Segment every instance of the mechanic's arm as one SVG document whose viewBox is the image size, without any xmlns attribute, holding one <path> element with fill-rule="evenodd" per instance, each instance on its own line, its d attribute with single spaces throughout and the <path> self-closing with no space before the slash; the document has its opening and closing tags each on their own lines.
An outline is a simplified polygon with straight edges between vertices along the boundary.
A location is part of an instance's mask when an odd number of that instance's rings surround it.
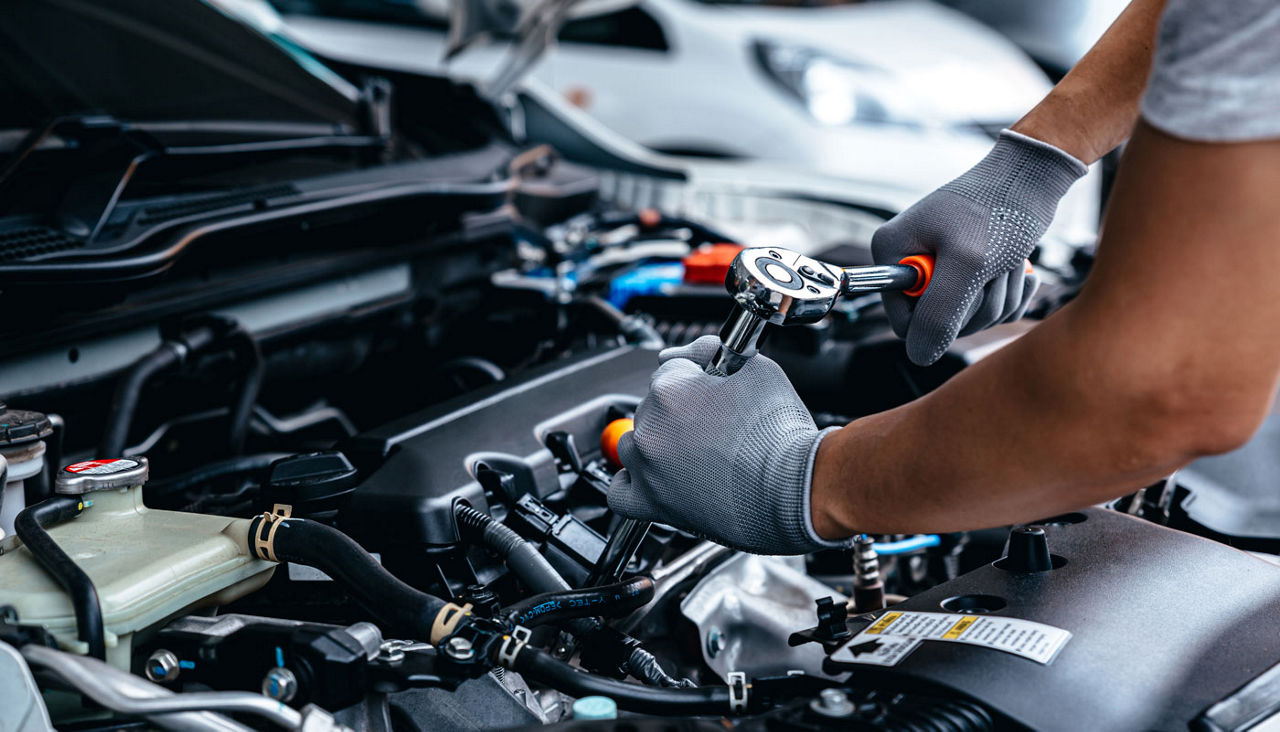
<svg viewBox="0 0 1280 732">
<path fill-rule="evenodd" d="M 1051 144 L 1086 164 L 1091 164 L 1125 141 L 1133 130 L 1139 115 L 1139 103 L 1150 72 L 1156 31 L 1166 0 L 1133 0 L 1093 47 L 1036 107 L 1010 128 L 1014 131 Z"/>
<path fill-rule="evenodd" d="M 1096 265 L 1079 297 L 1019 340 L 963 372 L 932 393 L 905 406 L 856 421 L 823 439 L 814 462 L 812 500 L 814 530 L 823 537 L 846 536 L 853 532 L 902 533 L 959 530 L 1026 521 L 1099 502 L 1149 484 L 1196 457 L 1230 450 L 1246 441 L 1267 414 L 1280 368 L 1280 211 L 1274 192 L 1280 189 L 1280 141 L 1210 144 L 1181 141 L 1141 123 L 1130 142 L 1113 194 Z"/>
</svg>

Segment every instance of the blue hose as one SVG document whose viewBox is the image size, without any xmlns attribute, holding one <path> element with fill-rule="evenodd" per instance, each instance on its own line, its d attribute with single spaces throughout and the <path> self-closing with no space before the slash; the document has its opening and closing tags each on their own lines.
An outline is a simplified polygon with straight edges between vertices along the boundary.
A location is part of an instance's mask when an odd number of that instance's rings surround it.
<svg viewBox="0 0 1280 732">
<path fill-rule="evenodd" d="M 875 543 L 874 548 L 878 555 L 896 555 L 940 545 L 940 537 L 936 535 L 920 535 L 913 537 L 893 542 Z"/>
</svg>

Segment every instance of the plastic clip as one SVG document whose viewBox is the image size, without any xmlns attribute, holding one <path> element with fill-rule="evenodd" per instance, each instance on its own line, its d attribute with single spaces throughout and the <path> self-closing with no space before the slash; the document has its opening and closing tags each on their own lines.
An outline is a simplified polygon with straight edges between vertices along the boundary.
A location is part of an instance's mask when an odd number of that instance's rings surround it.
<svg viewBox="0 0 1280 732">
<path fill-rule="evenodd" d="M 745 672 L 737 671 L 739 672 L 731 672 L 727 675 L 727 679 L 729 692 L 729 709 L 731 713 L 745 713 L 747 709 L 748 688 Z"/>
</svg>

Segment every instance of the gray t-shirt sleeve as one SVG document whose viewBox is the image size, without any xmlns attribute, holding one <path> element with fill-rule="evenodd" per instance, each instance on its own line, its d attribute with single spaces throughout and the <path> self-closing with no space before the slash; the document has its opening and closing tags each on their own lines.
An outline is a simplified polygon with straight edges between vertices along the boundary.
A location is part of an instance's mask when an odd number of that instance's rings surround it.
<svg viewBox="0 0 1280 732">
<path fill-rule="evenodd" d="M 1226 142 L 1280 138 L 1280 3 L 1276 0 L 1169 0 L 1160 24 L 1151 76 L 1140 108 L 1147 122 L 1170 135 L 1195 141 Z"/>
</svg>

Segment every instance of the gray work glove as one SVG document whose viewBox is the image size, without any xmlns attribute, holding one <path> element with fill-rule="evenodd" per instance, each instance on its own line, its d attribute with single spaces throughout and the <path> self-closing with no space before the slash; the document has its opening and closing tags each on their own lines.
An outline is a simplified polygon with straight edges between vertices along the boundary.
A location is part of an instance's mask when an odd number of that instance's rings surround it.
<svg viewBox="0 0 1280 732">
<path fill-rule="evenodd" d="M 824 548 L 848 546 L 848 542 L 828 542 L 818 537 L 811 526 L 809 498 L 814 455 L 826 431 L 820 431 L 778 364 L 764 356 L 755 356 L 730 377 L 708 375 L 702 370 L 720 345 L 717 336 L 706 336 L 685 347 L 667 349 L 658 354 L 661 365 L 652 378 L 649 393 L 636 410 L 634 430 L 621 438 L 618 454 L 626 468 L 614 476 L 608 496 L 609 506 L 622 516 L 677 526 L 731 547 L 758 554 L 802 554 Z"/>
<path fill-rule="evenodd" d="M 1088 171 L 1083 163 L 1050 144 L 1004 129 L 990 153 L 973 168 L 926 197 L 879 228 L 872 239 L 872 254 L 877 264 L 893 264 L 909 255 L 930 253 L 935 256 L 935 272 L 926 292 L 916 300 L 897 292 L 883 294 L 886 311 L 896 335 L 905 338 L 908 357 L 920 366 L 935 363 L 958 336 L 967 335 L 997 324 L 1016 320 L 1024 313 L 1039 282 L 1035 274 L 1025 272 L 1024 263 L 1050 224 L 1059 202 L 1071 185 Z"/>
</svg>

